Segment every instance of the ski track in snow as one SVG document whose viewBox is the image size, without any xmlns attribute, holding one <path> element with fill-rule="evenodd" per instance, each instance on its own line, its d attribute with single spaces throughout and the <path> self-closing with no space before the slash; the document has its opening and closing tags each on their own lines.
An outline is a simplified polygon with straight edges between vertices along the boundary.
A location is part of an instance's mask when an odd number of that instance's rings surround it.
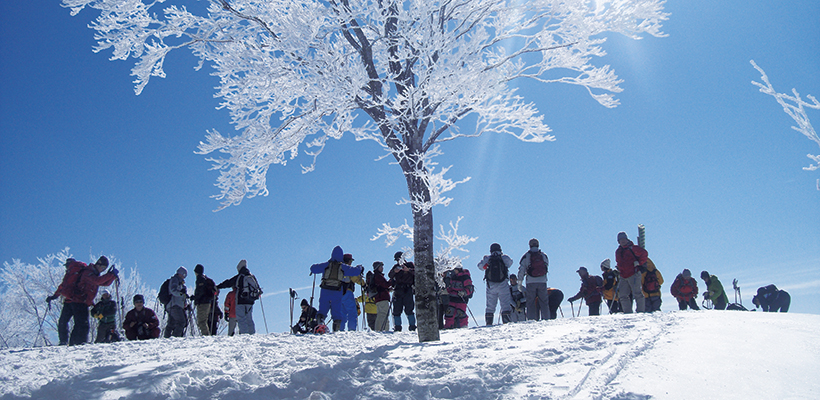
<svg viewBox="0 0 820 400">
<path fill-rule="evenodd" d="M 680 367 L 678 359 L 691 356 L 694 361 L 703 356 L 702 347 L 711 355 L 721 356 L 719 350 L 732 345 L 732 338 L 752 328 L 762 332 L 748 344 L 733 348 L 747 353 L 744 359 L 755 365 L 762 356 L 746 350 L 787 329 L 794 329 L 796 340 L 780 345 L 792 360 L 800 356 L 800 365 L 792 367 L 786 359 L 777 363 L 784 372 L 769 378 L 793 377 L 820 364 L 814 327 L 820 318 L 809 316 L 764 315 L 760 313 L 706 312 L 663 313 L 602 316 L 519 323 L 442 332 L 440 342 L 420 344 L 415 333 L 344 332 L 319 336 L 279 334 L 229 337 L 225 336 L 165 339 L 137 342 L 0 351 L 0 399 L 28 398 L 93 400 L 124 399 L 482 399 L 601 399 L 638 400 L 673 394 L 702 393 L 727 371 L 719 362 L 705 375 L 691 374 L 687 379 L 701 379 L 700 386 L 693 389 L 684 381 L 673 381 L 690 370 L 697 371 L 697 360 Z M 809 382 L 796 387 L 792 394 L 815 393 L 820 385 Z M 703 346 L 729 321 L 728 335 L 718 336 L 712 348 Z M 750 395 L 743 387 L 723 384 L 732 389 L 718 394 Z M 790 325 L 777 325 L 776 320 L 786 321 Z"/>
</svg>

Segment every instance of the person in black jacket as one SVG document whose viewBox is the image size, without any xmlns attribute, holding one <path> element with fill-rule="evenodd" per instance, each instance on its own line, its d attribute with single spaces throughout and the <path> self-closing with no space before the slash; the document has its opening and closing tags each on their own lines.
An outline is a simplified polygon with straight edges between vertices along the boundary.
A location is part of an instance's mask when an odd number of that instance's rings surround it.
<svg viewBox="0 0 820 400">
<path fill-rule="evenodd" d="M 398 332 L 402 331 L 402 321 L 401 314 L 403 310 L 406 315 L 410 331 L 416 330 L 416 318 L 414 312 L 414 296 L 415 268 L 413 262 L 403 261 L 403 252 L 397 252 L 394 256 L 395 264 L 388 274 L 391 284 L 394 289 L 392 303 L 394 323 L 394 330 Z"/>
<path fill-rule="evenodd" d="M 103 289 L 101 299 L 91 310 L 91 315 L 99 320 L 95 343 L 107 343 L 119 341 L 120 339 L 116 329 L 116 311 L 117 303 L 111 299 L 110 291 Z"/>
<path fill-rule="evenodd" d="M 194 269 L 196 277 L 193 301 L 196 311 L 196 322 L 202 336 L 206 336 L 211 334 L 209 319 L 212 319 L 212 312 L 216 292 L 215 283 L 212 279 L 204 275 L 204 268 L 202 264 L 197 264 Z"/>
<path fill-rule="evenodd" d="M 753 297 L 753 302 L 756 307 L 761 307 L 764 312 L 788 312 L 790 304 L 790 296 L 785 290 L 778 290 L 774 284 L 758 288 L 757 295 Z"/>
<path fill-rule="evenodd" d="M 292 327 L 292 330 L 294 334 L 311 333 L 316 325 L 316 318 L 317 310 L 313 307 L 311 307 L 306 299 L 302 299 L 300 304 L 302 311 L 301 315 L 297 324 Z"/>
</svg>

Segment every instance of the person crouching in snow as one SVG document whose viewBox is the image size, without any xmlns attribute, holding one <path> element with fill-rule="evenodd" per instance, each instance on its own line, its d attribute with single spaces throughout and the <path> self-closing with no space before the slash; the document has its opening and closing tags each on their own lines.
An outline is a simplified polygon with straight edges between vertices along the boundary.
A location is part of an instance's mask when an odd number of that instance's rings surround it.
<svg viewBox="0 0 820 400">
<path fill-rule="evenodd" d="M 512 307 L 511 314 L 511 322 L 521 322 L 526 321 L 526 289 L 518 284 L 517 274 L 510 274 L 509 278 L 510 282 L 511 306 Z"/>
<path fill-rule="evenodd" d="M 293 334 L 311 333 L 315 327 L 316 323 L 316 318 L 317 310 L 313 307 L 311 307 L 306 299 L 302 299 L 300 305 L 302 312 L 299 319 L 298 323 L 292 327 Z"/>
<path fill-rule="evenodd" d="M 144 307 L 144 296 L 140 294 L 136 294 L 133 299 L 134 308 L 127 313 L 123 322 L 123 329 L 128 340 L 144 340 L 158 338 L 160 334 L 159 326 L 160 322 L 155 312 L 149 308 Z"/>
<path fill-rule="evenodd" d="M 116 329 L 116 311 L 117 303 L 111 299 L 110 291 L 103 289 L 100 301 L 91 309 L 91 315 L 99 320 L 95 343 L 107 343 L 119 341 L 120 339 Z"/>
<path fill-rule="evenodd" d="M 340 246 L 336 246 L 332 251 L 331 259 L 326 262 L 314 264 L 310 267 L 311 274 L 322 274 L 322 278 L 320 288 L 319 308 L 317 312 L 317 319 L 319 324 L 323 324 L 327 315 L 328 310 L 330 310 L 333 323 L 333 330 L 338 331 L 341 329 L 343 317 L 342 299 L 343 297 L 343 281 L 345 276 L 358 276 L 362 274 L 363 267 L 353 267 L 343 263 L 344 252 Z"/>
<path fill-rule="evenodd" d="M 588 316 L 596 316 L 600 315 L 600 308 L 602 300 L 601 293 L 601 288 L 603 284 L 602 278 L 598 276 L 591 276 L 586 268 L 582 266 L 576 271 L 579 275 L 582 283 L 579 292 L 567 300 L 571 303 L 583 297 L 589 308 Z M 580 312 L 580 305 L 579 307 L 579 314 Z"/>
<path fill-rule="evenodd" d="M 462 268 L 461 265 L 446 273 L 443 279 L 449 296 L 449 300 L 445 314 L 445 320 L 444 329 L 462 328 L 468 326 L 467 309 L 467 302 L 472 296 L 474 289 L 469 271 Z"/>
<path fill-rule="evenodd" d="M 676 278 L 671 287 L 671 294 L 677 299 L 680 310 L 686 310 L 688 307 L 694 310 L 699 310 L 695 299 L 698 293 L 697 283 L 695 279 L 692 278 L 690 270 L 684 269 Z"/>
<path fill-rule="evenodd" d="M 707 289 L 703 294 L 704 300 L 711 300 L 715 310 L 725 310 L 728 304 L 728 298 L 725 292 L 722 284 L 715 275 L 711 275 L 706 271 L 701 271 L 701 277 L 704 281 Z"/>
</svg>

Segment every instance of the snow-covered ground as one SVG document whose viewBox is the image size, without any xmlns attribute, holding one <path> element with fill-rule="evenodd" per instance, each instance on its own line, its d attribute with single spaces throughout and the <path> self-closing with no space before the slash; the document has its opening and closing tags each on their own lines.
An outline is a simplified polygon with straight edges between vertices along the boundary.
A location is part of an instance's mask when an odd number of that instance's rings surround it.
<svg viewBox="0 0 820 400">
<path fill-rule="evenodd" d="M 440 342 L 420 344 L 413 333 L 345 332 L 320 336 L 277 334 L 231 337 L 217 336 L 92 345 L 0 351 L 0 399 L 30 398 L 45 399 L 396 399 L 539 399 L 543 398 L 604 399 L 820 399 L 820 315 L 721 311 L 686 312 L 573 318 L 444 331 Z"/>
</svg>

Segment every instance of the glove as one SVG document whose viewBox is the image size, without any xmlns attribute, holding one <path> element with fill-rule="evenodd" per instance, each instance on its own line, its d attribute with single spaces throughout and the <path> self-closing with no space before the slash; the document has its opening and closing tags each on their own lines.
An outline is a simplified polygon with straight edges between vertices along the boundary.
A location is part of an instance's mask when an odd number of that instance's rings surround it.
<svg viewBox="0 0 820 400">
<path fill-rule="evenodd" d="M 115 277 L 118 277 L 118 274 L 119 272 L 113 264 L 110 271 Z"/>
<path fill-rule="evenodd" d="M 47 303 L 49 303 L 53 300 L 54 300 L 58 297 L 60 296 L 58 295 L 51 295 L 53 296 L 48 296 L 46 299 Z"/>
<path fill-rule="evenodd" d="M 523 292 L 524 288 L 522 284 L 520 282 L 517 286 L 517 287 L 520 292 Z"/>
</svg>

